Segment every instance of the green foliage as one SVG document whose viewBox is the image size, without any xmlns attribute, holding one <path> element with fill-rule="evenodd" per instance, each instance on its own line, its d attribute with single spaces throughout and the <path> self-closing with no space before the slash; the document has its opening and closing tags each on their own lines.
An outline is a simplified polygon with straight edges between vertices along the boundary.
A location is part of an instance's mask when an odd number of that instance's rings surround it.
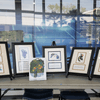
<svg viewBox="0 0 100 100">
<path fill-rule="evenodd" d="M 82 13 L 86 11 L 86 8 L 81 7 L 81 11 Z"/>
<path fill-rule="evenodd" d="M 62 8 L 62 12 L 65 13 L 70 13 L 70 11 L 77 9 L 75 5 L 71 4 L 69 5 L 64 6 L 63 4 Z M 49 4 L 47 8 L 53 12 L 59 13 L 60 11 L 60 6 L 56 3 L 55 5 Z M 81 12 L 85 12 L 86 10 L 86 8 L 81 7 L 80 11 L 81 9 Z M 46 11 L 47 11 L 47 10 L 46 9 Z"/>
<path fill-rule="evenodd" d="M 9 42 L 19 41 L 23 40 L 23 32 L 19 30 L 20 31 L 4 31 L 0 32 L 0 38 L 1 36 L 0 41 L 11 41 Z"/>
</svg>

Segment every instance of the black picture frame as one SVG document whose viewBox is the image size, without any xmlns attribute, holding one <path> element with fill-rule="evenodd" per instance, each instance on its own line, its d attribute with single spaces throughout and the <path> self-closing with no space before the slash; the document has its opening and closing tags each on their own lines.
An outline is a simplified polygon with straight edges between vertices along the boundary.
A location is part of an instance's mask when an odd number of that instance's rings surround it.
<svg viewBox="0 0 100 100">
<path fill-rule="evenodd" d="M 67 77 L 69 74 L 74 75 L 81 76 L 79 75 L 83 76 L 87 76 L 90 81 L 91 79 L 90 73 L 93 59 L 94 55 L 95 49 L 94 47 L 73 47 L 70 59 L 68 69 L 69 71 L 70 67 L 73 57 L 74 50 L 92 50 L 89 63 L 88 66 L 88 70 L 86 74 L 84 73 L 75 73 L 77 72 L 73 73 L 75 72 L 70 72 L 68 71 Z"/>
<path fill-rule="evenodd" d="M 12 49 L 13 53 L 12 51 L 13 55 L 13 62 L 14 74 L 14 78 L 18 76 L 23 76 L 21 75 L 28 76 L 29 74 L 29 72 L 23 73 L 17 73 L 16 66 L 16 59 L 15 48 L 16 44 L 18 46 L 23 46 L 28 45 L 26 46 L 31 45 L 32 47 L 32 53 L 33 53 L 32 57 L 35 57 L 35 51 L 34 42 L 14 42 L 12 43 L 12 47 L 13 51 Z"/>
<path fill-rule="evenodd" d="M 9 75 L 0 75 L 0 78 L 10 77 L 10 80 L 14 79 L 12 78 L 12 74 L 11 65 L 10 61 L 8 49 L 8 45 L 7 42 L 2 42 L 1 40 L 0 44 L 4 44 L 5 46 L 5 48 L 6 52 L 5 50 L 6 54 L 5 52 L 7 59 L 8 65 L 9 69 L 8 67 L 9 73 Z M 2 57 L 3 57 L 3 56 L 2 55 Z"/>
<path fill-rule="evenodd" d="M 64 49 L 64 60 L 65 64 L 64 62 L 65 68 L 65 70 L 64 71 L 56 72 L 47 72 L 47 74 L 53 74 L 62 73 L 66 73 L 68 70 L 67 66 L 67 62 L 66 58 L 67 60 L 66 56 L 67 58 L 66 51 L 66 46 L 64 45 L 60 46 L 42 46 L 42 52 L 43 50 L 42 56 L 45 57 L 45 49 L 55 49 L 53 48 L 57 49 L 62 48 Z M 47 65 L 50 63 L 48 61 L 48 64 Z M 53 60 L 49 61 L 52 62 L 52 61 Z M 48 58 L 46 59 L 48 60 Z M 49 52 L 50 52 L 50 51 L 49 50 Z M 53 52 L 53 51 L 52 50 L 52 52 Z M 54 50 L 54 52 L 55 52 L 55 51 Z M 57 50 L 57 52 L 58 52 L 58 51 Z M 60 53 L 60 55 L 61 55 L 61 54 Z M 48 55 L 48 57 L 49 57 L 49 56 Z M 55 61 L 56 61 L 56 60 L 55 59 Z M 58 59 L 58 61 L 59 61 L 59 60 Z M 47 63 L 47 62 L 46 61 L 46 63 Z M 53 69 L 53 68 L 52 67 L 52 69 Z"/>
<path fill-rule="evenodd" d="M 100 78 L 100 75 L 95 75 L 94 73 L 97 61 L 100 48 L 100 47 L 97 47 L 97 49 L 95 55 L 93 64 L 91 74 L 91 79 L 94 78 Z"/>
</svg>

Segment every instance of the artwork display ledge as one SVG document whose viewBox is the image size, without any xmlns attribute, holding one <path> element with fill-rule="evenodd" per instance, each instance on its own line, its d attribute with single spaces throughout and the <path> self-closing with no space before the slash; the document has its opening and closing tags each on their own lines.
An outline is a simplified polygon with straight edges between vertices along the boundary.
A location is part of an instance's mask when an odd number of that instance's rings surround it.
<svg viewBox="0 0 100 100">
<path fill-rule="evenodd" d="M 91 81 L 87 79 L 89 78 L 81 76 L 77 76 L 69 75 L 67 79 L 65 76 L 65 74 L 55 74 L 53 75 L 48 75 L 48 76 L 47 80 L 43 81 L 29 81 L 29 77 L 18 77 L 11 81 L 10 80 L 9 78 L 1 78 L 0 81 L 0 88 L 24 88 L 28 89 L 26 88 L 30 88 L 33 89 L 31 88 L 38 89 L 100 89 L 100 80 L 97 78 L 93 78 L 93 80 Z"/>
</svg>

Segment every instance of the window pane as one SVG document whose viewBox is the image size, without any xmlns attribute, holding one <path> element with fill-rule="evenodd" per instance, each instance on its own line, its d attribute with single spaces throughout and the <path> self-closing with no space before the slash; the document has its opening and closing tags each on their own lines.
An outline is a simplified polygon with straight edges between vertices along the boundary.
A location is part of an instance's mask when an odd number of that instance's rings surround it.
<svg viewBox="0 0 100 100">
<path fill-rule="evenodd" d="M 96 14 L 99 15 L 100 15 L 100 0 L 97 0 L 96 3 Z"/>
<path fill-rule="evenodd" d="M 95 26 L 96 30 L 95 32 L 96 34 L 96 47 L 100 47 L 100 21 L 96 23 L 96 28 Z"/>
<path fill-rule="evenodd" d="M 73 13 L 71 14 L 76 13 L 77 7 L 77 0 L 62 0 L 62 13 L 71 13 L 69 14 Z"/>
<path fill-rule="evenodd" d="M 96 0 L 96 8 L 99 8 L 100 6 L 100 0 Z"/>
<path fill-rule="evenodd" d="M 60 0 L 45 0 L 45 12 L 53 12 L 60 13 Z"/>
<path fill-rule="evenodd" d="M 13 9 L 14 11 L 15 7 L 15 0 L 0 0 L 0 9 Z"/>
<path fill-rule="evenodd" d="M 84 14 L 93 14 L 93 0 L 80 0 L 80 12 Z"/>
<path fill-rule="evenodd" d="M 32 14 L 26 13 L 22 13 L 22 25 L 34 25 L 34 21 L 33 18 L 34 20 L 34 15 Z"/>
<path fill-rule="evenodd" d="M 77 41 L 77 46 L 80 47 L 78 46 L 83 47 L 95 47 L 94 43 L 95 45 L 95 25 L 93 19 L 93 17 L 83 16 L 77 16 L 77 31 L 76 35 Z"/>
<path fill-rule="evenodd" d="M 46 14 L 45 19 L 46 26 L 50 26 L 54 27 L 54 28 L 62 26 L 60 24 L 60 15 L 56 15 L 50 14 L 51 15 L 47 15 Z"/>
<path fill-rule="evenodd" d="M 33 0 L 21 0 L 22 8 L 22 10 L 25 10 L 34 11 L 33 2 Z"/>
<path fill-rule="evenodd" d="M 41 26 L 43 21 L 42 19 L 42 15 L 35 15 L 35 26 Z"/>
<path fill-rule="evenodd" d="M 35 0 L 35 11 L 38 12 L 42 12 L 42 0 Z"/>
<path fill-rule="evenodd" d="M 15 17 L 15 13 L 11 12 L 0 12 L 0 24 L 11 24 L 15 25 L 16 23 Z"/>
</svg>

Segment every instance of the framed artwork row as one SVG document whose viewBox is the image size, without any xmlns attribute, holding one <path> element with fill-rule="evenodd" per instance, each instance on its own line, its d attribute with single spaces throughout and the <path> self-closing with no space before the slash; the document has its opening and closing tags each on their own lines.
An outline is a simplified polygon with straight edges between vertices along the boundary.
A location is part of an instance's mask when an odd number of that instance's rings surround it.
<svg viewBox="0 0 100 100">
<path fill-rule="evenodd" d="M 14 76 L 19 75 L 26 75 L 24 74 L 28 75 L 29 71 L 29 66 L 30 62 L 29 64 L 30 58 L 31 58 L 35 57 L 35 54 L 34 43 L 30 43 L 27 42 L 23 43 L 12 43 L 13 53 L 13 62 L 14 72 Z"/>
<path fill-rule="evenodd" d="M 100 79 L 100 47 L 98 47 L 96 51 L 96 53 L 93 66 L 91 74 L 91 78 L 95 77 L 99 77 Z"/>
<path fill-rule="evenodd" d="M 32 42 L 24 42 L 26 43 L 14 42 L 16 43 L 12 43 L 13 59 L 14 75 L 16 78 L 16 75 L 28 75 L 29 73 L 30 80 L 36 80 L 40 79 L 40 75 L 41 76 L 41 80 L 46 80 L 46 73 L 52 73 L 50 74 L 57 73 L 66 73 L 70 74 L 83 75 L 88 76 L 89 79 L 92 79 L 94 75 L 100 77 L 100 47 L 97 48 L 94 61 L 93 60 L 95 48 L 91 47 L 73 47 L 69 63 L 69 65 L 67 68 L 67 63 L 66 58 L 67 60 L 66 51 L 66 46 L 44 46 L 42 47 L 43 55 L 44 58 L 35 58 L 35 52 L 34 43 Z M 11 66 L 10 62 L 8 48 L 7 42 L 0 42 L 0 77 L 2 77 L 9 76 L 11 80 L 12 78 Z"/>
<path fill-rule="evenodd" d="M 73 47 L 71 56 L 69 64 L 69 74 L 75 74 L 79 75 L 78 74 L 85 75 L 89 76 L 87 77 L 90 78 L 90 74 L 92 63 L 93 58 L 94 54 L 95 48 L 90 47 L 92 48 L 86 47 L 88 48 L 80 47 Z"/>
<path fill-rule="evenodd" d="M 12 77 L 11 66 L 9 57 L 8 48 L 7 42 L 0 42 L 0 77 L 10 77 L 11 81 L 12 79 Z"/>
<path fill-rule="evenodd" d="M 42 47 L 43 51 L 42 49 L 43 53 L 43 57 L 45 57 L 46 61 L 46 72 L 49 73 L 57 73 L 66 72 L 67 68 L 66 70 L 67 67 L 66 62 L 66 46 L 44 46 Z"/>
</svg>

